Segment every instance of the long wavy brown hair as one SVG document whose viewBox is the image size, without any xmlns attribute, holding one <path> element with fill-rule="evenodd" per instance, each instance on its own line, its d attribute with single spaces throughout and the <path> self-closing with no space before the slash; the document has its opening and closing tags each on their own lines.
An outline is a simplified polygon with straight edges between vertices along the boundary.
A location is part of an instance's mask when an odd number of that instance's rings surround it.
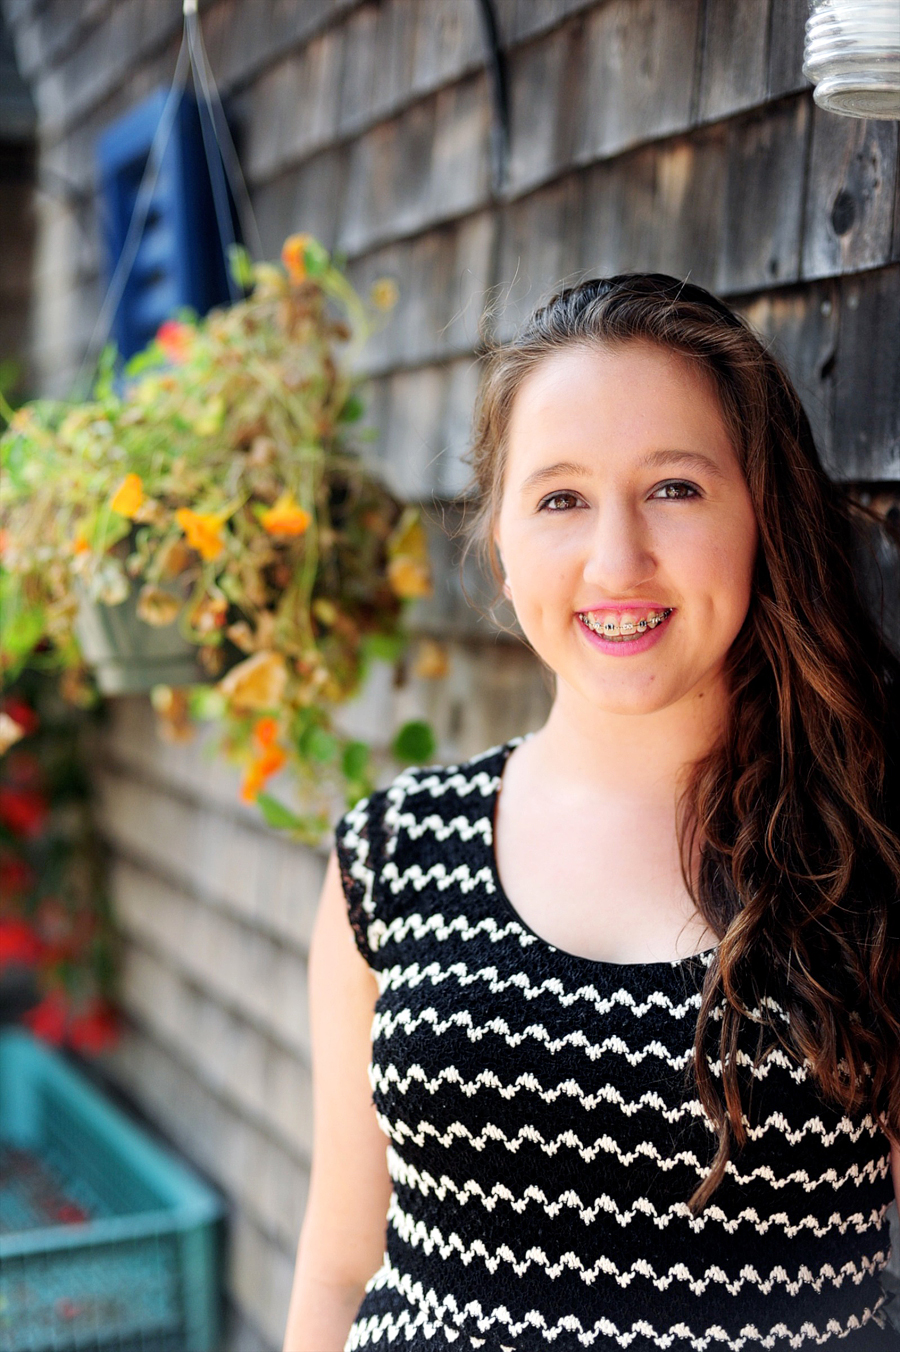
<svg viewBox="0 0 900 1352">
<path fill-rule="evenodd" d="M 805 412 L 787 375 L 746 323 L 709 292 L 666 275 L 636 274 L 583 282 L 554 296 L 510 343 L 487 350 L 469 459 L 473 474 L 463 560 L 475 548 L 498 584 L 503 581 L 492 533 L 502 491 L 510 410 L 521 381 L 546 355 L 563 347 L 651 341 L 697 364 L 711 377 L 752 497 L 760 535 L 749 613 L 726 658 L 731 697 L 727 729 L 720 745 L 696 764 L 679 805 L 679 843 L 684 884 L 719 943 L 704 982 L 691 1065 L 700 1099 L 719 1137 L 715 1158 L 688 1204 L 699 1213 L 722 1179 L 733 1150 L 747 1139 L 739 1073 L 739 1033 L 747 1020 L 758 1025 L 757 1057 L 777 1044 L 808 1065 L 824 1096 L 850 1114 L 871 1113 L 893 1140 L 900 1140 L 900 662 L 864 602 L 853 568 L 862 525 L 890 531 L 875 512 L 854 501 L 824 473 Z M 695 881 L 688 863 L 700 843 L 700 869 Z"/>
</svg>

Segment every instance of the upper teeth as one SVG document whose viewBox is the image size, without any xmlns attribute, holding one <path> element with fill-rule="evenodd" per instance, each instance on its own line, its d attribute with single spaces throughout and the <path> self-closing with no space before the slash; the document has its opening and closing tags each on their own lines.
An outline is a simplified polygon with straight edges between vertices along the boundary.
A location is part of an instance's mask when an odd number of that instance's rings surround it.
<svg viewBox="0 0 900 1352">
<path fill-rule="evenodd" d="M 644 632 L 648 628 L 654 628 L 673 611 L 670 607 L 661 611 L 650 611 L 646 616 L 636 617 L 623 615 L 618 618 L 614 613 L 588 612 L 579 613 L 579 617 L 589 628 L 606 637 L 612 637 Z"/>
</svg>

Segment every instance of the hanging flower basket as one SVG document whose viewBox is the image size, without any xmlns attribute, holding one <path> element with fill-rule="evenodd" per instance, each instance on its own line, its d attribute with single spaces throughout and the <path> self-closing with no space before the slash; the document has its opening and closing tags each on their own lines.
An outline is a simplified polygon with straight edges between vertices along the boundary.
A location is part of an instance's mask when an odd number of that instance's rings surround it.
<svg viewBox="0 0 900 1352">
<path fill-rule="evenodd" d="M 92 676 L 105 694 L 150 690 L 173 735 L 188 735 L 190 713 L 215 720 L 222 729 L 222 749 L 245 767 L 243 797 L 259 803 L 270 821 L 313 839 L 327 827 L 322 796 L 337 786 L 351 802 L 372 785 L 367 748 L 334 733 L 330 711 L 357 692 L 372 658 L 399 658 L 407 642 L 403 619 L 408 602 L 432 590 L 426 541 L 417 510 L 399 503 L 362 461 L 358 425 L 365 409 L 354 367 L 359 346 L 397 295 L 393 282 L 382 280 L 364 303 L 320 243 L 308 236 L 293 236 L 284 247 L 281 266 L 252 263 L 238 250 L 232 265 L 247 298 L 198 322 L 188 316 L 163 324 L 154 342 L 117 376 L 113 354 L 106 354 L 92 400 L 76 404 L 40 401 L 12 413 L 0 444 L 0 602 L 4 610 L 0 673 L 8 681 L 27 663 L 63 668 L 72 688 Z M 312 808 L 304 815 L 268 799 L 264 785 L 281 768 L 291 768 Z"/>
</svg>

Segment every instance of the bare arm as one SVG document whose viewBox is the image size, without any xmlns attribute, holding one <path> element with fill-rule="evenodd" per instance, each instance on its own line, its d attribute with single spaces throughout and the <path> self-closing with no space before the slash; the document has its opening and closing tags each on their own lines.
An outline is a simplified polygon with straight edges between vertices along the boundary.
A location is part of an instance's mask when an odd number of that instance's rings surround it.
<svg viewBox="0 0 900 1352">
<path fill-rule="evenodd" d="M 356 947 L 347 913 L 335 852 L 331 852 L 311 943 L 309 968 L 314 1117 L 312 1170 L 309 1196 L 300 1238 L 283 1352 L 341 1352 L 367 1282 L 381 1264 L 391 1186 L 386 1163 L 386 1138 L 377 1125 L 367 1070 L 371 1052 L 370 1033 L 377 988 L 375 978 Z"/>
</svg>

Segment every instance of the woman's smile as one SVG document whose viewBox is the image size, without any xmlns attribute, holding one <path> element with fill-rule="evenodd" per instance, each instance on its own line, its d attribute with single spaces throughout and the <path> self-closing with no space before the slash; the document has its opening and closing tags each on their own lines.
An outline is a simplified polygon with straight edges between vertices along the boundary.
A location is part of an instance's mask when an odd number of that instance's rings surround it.
<svg viewBox="0 0 900 1352">
<path fill-rule="evenodd" d="M 645 651 L 662 637 L 663 628 L 674 613 L 674 608 L 665 608 L 634 618 L 626 612 L 619 617 L 607 612 L 579 612 L 576 618 L 587 632 L 589 639 L 603 651 L 610 651 L 615 655 L 634 655 Z"/>
</svg>

